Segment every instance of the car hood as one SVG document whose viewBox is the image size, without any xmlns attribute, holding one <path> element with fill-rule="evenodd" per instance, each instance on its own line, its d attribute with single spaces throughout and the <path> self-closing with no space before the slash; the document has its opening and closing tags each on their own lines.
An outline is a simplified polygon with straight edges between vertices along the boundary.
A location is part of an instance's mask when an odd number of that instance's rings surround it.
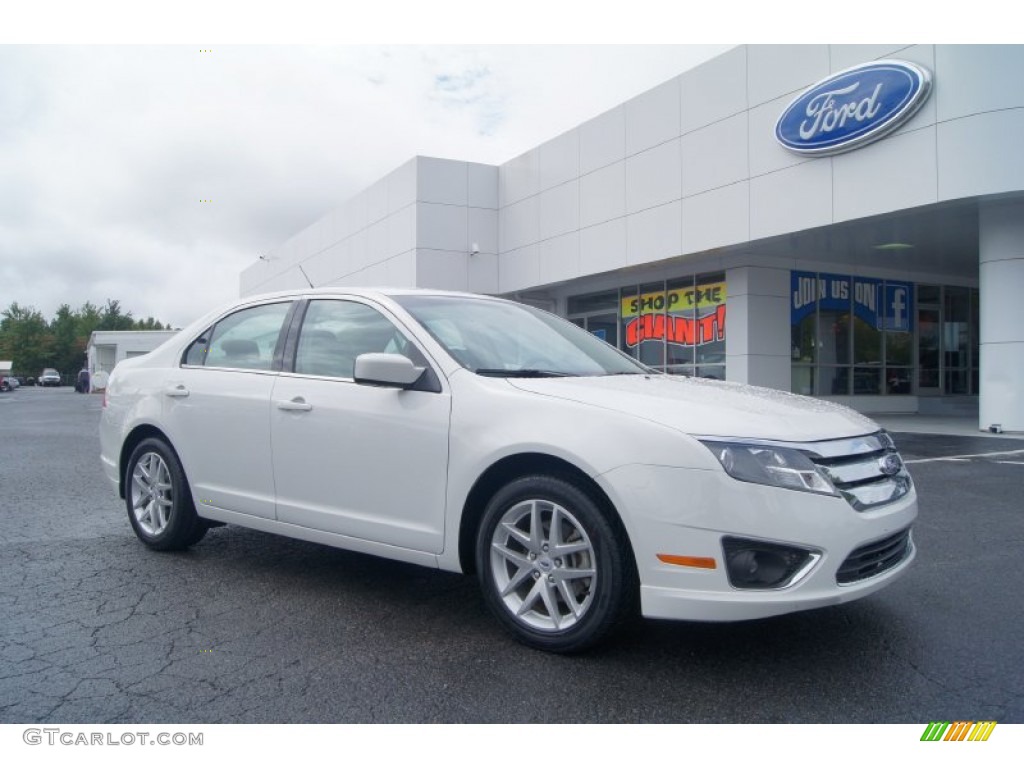
<svg viewBox="0 0 1024 768">
<path fill-rule="evenodd" d="M 776 390 L 735 383 L 668 375 L 625 375 L 598 377 L 577 377 L 507 380 L 516 388 L 540 395 L 564 399 L 632 415 L 695 435 L 766 439 L 803 442 L 863 435 L 879 430 L 878 425 L 850 408 L 829 402 Z"/>
</svg>

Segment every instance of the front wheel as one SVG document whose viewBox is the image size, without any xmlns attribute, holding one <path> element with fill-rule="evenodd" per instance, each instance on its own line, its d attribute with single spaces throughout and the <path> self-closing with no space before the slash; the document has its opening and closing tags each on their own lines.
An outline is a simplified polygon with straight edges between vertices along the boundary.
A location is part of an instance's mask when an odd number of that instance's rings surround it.
<svg viewBox="0 0 1024 768">
<path fill-rule="evenodd" d="M 126 467 L 125 486 L 125 499 L 130 522 L 138 538 L 151 549 L 163 551 L 183 549 L 199 541 L 207 531 L 208 524 L 197 516 L 189 488 L 179 460 L 168 444 L 159 438 L 148 438 L 140 443 L 132 453 Z"/>
<path fill-rule="evenodd" d="M 484 513 L 477 541 L 476 564 L 486 603 L 503 626 L 520 641 L 538 649 L 566 653 L 581 651 L 593 646 L 635 613 L 637 586 L 636 571 L 622 525 L 577 486 L 561 478 L 549 476 L 528 476 L 510 482 L 493 497 Z"/>
</svg>

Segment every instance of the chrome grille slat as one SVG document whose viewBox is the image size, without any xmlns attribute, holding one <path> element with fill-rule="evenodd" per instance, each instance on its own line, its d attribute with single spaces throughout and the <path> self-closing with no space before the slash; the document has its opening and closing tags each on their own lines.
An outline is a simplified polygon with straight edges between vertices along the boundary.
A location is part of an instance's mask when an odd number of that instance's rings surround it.
<svg viewBox="0 0 1024 768">
<path fill-rule="evenodd" d="M 813 444 L 805 444 L 801 448 L 811 460 L 855 510 L 862 511 L 898 500 L 911 491 L 912 483 L 889 435 L 881 431 L 872 435 Z M 884 471 L 883 466 L 887 460 L 894 463 L 900 468 L 894 473 Z M 838 451 L 842 449 L 853 449 L 851 453 L 843 455 Z M 892 455 L 896 459 L 886 459 Z"/>
</svg>

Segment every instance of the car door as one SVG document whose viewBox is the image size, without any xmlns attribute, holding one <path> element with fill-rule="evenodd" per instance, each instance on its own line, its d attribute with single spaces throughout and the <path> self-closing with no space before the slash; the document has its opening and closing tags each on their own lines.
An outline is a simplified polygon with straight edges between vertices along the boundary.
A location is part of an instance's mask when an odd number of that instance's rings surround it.
<svg viewBox="0 0 1024 768">
<path fill-rule="evenodd" d="M 273 519 L 275 508 L 269 416 L 271 391 L 280 367 L 284 333 L 293 301 L 277 301 L 243 308 L 224 317 L 193 341 L 186 351 L 179 367 L 164 389 L 163 421 L 166 430 L 181 460 L 200 514 L 204 508 L 220 509 Z"/>
<path fill-rule="evenodd" d="M 294 361 L 274 382 L 270 420 L 278 519 L 282 522 L 419 551 L 437 553 L 442 549 L 447 474 L 450 397 L 446 388 L 438 392 L 363 385 L 352 380 L 355 357 L 370 352 L 403 353 L 419 365 L 429 365 L 422 352 L 390 317 L 374 306 L 355 300 L 321 299 L 309 301 L 295 345 Z"/>
</svg>

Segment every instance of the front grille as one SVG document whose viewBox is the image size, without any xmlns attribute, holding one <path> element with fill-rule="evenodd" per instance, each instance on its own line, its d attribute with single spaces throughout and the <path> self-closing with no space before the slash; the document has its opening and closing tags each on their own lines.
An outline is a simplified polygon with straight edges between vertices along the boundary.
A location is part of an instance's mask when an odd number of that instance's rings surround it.
<svg viewBox="0 0 1024 768">
<path fill-rule="evenodd" d="M 880 574 L 896 566 L 908 556 L 911 550 L 910 528 L 862 546 L 853 551 L 840 566 L 836 578 L 839 585 L 851 584 Z"/>
<path fill-rule="evenodd" d="M 895 501 L 909 493 L 913 484 L 889 435 L 883 431 L 858 438 L 807 444 L 804 452 L 841 494 L 858 512 Z"/>
</svg>

